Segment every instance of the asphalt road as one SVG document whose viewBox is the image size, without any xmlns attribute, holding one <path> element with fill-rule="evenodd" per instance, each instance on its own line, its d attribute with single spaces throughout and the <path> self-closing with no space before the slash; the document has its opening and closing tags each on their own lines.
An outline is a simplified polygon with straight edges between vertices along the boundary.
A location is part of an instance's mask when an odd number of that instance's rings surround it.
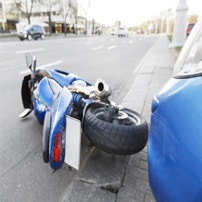
<svg viewBox="0 0 202 202">
<path fill-rule="evenodd" d="M 41 155 L 41 139 L 42 127 L 32 115 L 22 121 L 17 117 L 23 110 L 20 93 L 22 77 L 28 73 L 25 62 L 24 56 L 27 51 L 37 56 L 38 61 L 37 63 L 38 67 L 49 68 L 60 68 L 78 75 L 92 83 L 94 83 L 97 77 L 105 79 L 110 85 L 112 89 L 112 99 L 119 104 L 130 88 L 133 81 L 135 70 L 141 60 L 154 43 L 157 38 L 153 36 L 136 36 L 125 38 L 120 38 L 109 36 L 101 36 L 97 37 L 69 37 L 53 38 L 44 40 L 32 41 L 1 41 L 0 48 L 0 201 L 22 201 L 27 201 L 47 201 L 51 202 L 60 201 L 68 186 L 77 172 L 76 170 L 69 171 L 67 165 L 55 173 L 48 165 L 43 163 Z M 85 141 L 82 148 L 82 161 L 88 153 L 85 150 Z"/>
</svg>

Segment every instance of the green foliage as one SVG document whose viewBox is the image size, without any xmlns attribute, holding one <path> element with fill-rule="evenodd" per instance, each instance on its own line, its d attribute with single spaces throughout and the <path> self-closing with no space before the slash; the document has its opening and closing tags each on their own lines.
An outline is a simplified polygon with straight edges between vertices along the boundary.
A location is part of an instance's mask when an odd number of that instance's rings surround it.
<svg viewBox="0 0 202 202">
<path fill-rule="evenodd" d="M 172 34 L 168 34 L 167 36 L 170 42 L 172 42 L 172 39 L 173 35 Z"/>
</svg>

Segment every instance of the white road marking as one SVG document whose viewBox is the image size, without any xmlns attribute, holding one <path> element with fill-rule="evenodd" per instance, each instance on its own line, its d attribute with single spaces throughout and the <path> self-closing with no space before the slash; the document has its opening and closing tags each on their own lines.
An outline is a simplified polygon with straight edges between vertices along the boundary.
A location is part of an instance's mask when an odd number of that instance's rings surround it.
<svg viewBox="0 0 202 202">
<path fill-rule="evenodd" d="M 133 74 L 136 74 L 139 70 L 142 65 L 142 62 L 140 62 L 133 72 Z"/>
<path fill-rule="evenodd" d="M 1 67 L 0 72 L 2 71 L 6 71 L 10 69 L 8 68 L 2 68 Z"/>
<path fill-rule="evenodd" d="M 96 50 L 104 48 L 104 46 L 100 46 L 92 48 L 92 50 Z"/>
<path fill-rule="evenodd" d="M 113 41 L 118 39 L 117 38 L 112 38 L 109 40 Z"/>
<path fill-rule="evenodd" d="M 15 54 L 21 54 L 25 53 L 34 52 L 44 51 L 44 48 L 40 48 L 36 49 L 32 49 L 19 51 L 16 51 Z"/>
<path fill-rule="evenodd" d="M 49 67 L 63 63 L 63 62 L 64 61 L 61 60 L 57 61 L 50 63 L 40 66 L 37 67 L 37 69 L 44 69 L 48 67 Z M 30 70 L 28 69 L 26 70 L 20 71 L 19 74 L 25 74 L 30 72 Z"/>
<path fill-rule="evenodd" d="M 117 47 L 116 45 L 111 45 L 113 46 L 110 46 L 106 49 L 110 50 L 113 49 Z"/>
<path fill-rule="evenodd" d="M 90 45 L 94 43 L 95 42 L 89 41 L 85 42 L 86 45 Z"/>
</svg>

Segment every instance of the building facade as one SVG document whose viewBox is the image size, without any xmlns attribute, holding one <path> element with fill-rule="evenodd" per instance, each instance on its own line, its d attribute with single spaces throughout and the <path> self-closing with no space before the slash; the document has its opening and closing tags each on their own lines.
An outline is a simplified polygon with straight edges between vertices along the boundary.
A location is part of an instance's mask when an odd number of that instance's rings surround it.
<svg viewBox="0 0 202 202">
<path fill-rule="evenodd" d="M 53 33 L 62 33 L 75 32 L 77 21 L 77 15 L 78 5 L 77 0 L 0 0 L 0 32 L 19 32 L 25 25 L 32 24 L 40 24 L 45 28 L 46 32 Z"/>
</svg>

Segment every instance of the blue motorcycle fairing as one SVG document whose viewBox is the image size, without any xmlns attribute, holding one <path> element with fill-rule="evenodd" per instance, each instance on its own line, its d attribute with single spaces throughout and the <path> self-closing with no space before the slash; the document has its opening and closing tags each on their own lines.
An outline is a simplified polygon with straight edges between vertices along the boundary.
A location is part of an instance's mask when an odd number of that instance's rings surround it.
<svg viewBox="0 0 202 202">
<path fill-rule="evenodd" d="M 148 162 L 149 180 L 152 190 L 157 201 L 170 201 L 174 202 L 183 201 L 194 201 L 199 202 L 202 198 L 202 126 L 201 122 L 202 118 L 202 77 L 195 77 L 197 78 L 183 79 L 171 79 L 164 87 L 161 92 L 157 95 L 153 101 L 152 106 L 151 126 L 150 129 L 148 143 Z"/>
<path fill-rule="evenodd" d="M 78 76 L 71 73 L 66 72 L 61 70 L 55 69 L 50 69 L 52 70 L 48 70 L 48 72 L 51 78 L 53 78 L 62 86 L 68 86 L 72 84 L 72 82 L 76 81 L 77 80 L 81 80 L 85 82 L 86 82 L 87 85 L 93 85 L 79 77 Z"/>
<path fill-rule="evenodd" d="M 58 81 L 61 86 L 67 86 L 71 84 L 72 82 L 80 78 L 77 77 L 77 76 L 71 73 L 65 72 L 60 70 L 52 69 L 48 71 L 50 72 L 49 73 L 51 77 Z"/>
<path fill-rule="evenodd" d="M 66 126 L 66 115 L 68 115 L 71 111 L 71 110 L 73 103 L 72 95 L 70 91 L 65 87 L 63 87 L 61 92 L 58 96 L 53 102 L 51 110 L 51 128 L 50 132 L 49 149 L 49 154 L 50 166 L 55 170 L 61 167 L 64 161 L 64 154 L 65 156 L 64 148 L 62 148 L 62 152 L 60 156 L 60 161 L 58 162 L 54 162 L 53 159 L 53 155 L 54 141 L 57 134 L 59 132 L 62 134 L 60 135 L 64 135 L 64 131 Z"/>
<path fill-rule="evenodd" d="M 39 123 L 43 125 L 44 121 L 45 114 L 48 109 L 47 109 L 46 105 L 45 105 L 38 100 L 36 99 L 34 99 L 34 114 L 39 122 Z"/>
<path fill-rule="evenodd" d="M 59 93 L 62 89 L 62 88 L 55 80 L 45 77 L 39 82 L 38 86 L 34 93 L 35 93 L 35 97 L 37 98 L 43 103 L 48 106 L 51 106 L 53 101 L 54 96 Z"/>
<path fill-rule="evenodd" d="M 55 80 L 45 77 L 39 82 L 39 83 L 37 87 L 34 92 L 34 98 L 35 96 L 34 105 L 34 113 L 40 123 L 43 124 L 45 113 L 48 109 L 50 109 L 54 98 L 62 89 L 62 88 Z"/>
</svg>

